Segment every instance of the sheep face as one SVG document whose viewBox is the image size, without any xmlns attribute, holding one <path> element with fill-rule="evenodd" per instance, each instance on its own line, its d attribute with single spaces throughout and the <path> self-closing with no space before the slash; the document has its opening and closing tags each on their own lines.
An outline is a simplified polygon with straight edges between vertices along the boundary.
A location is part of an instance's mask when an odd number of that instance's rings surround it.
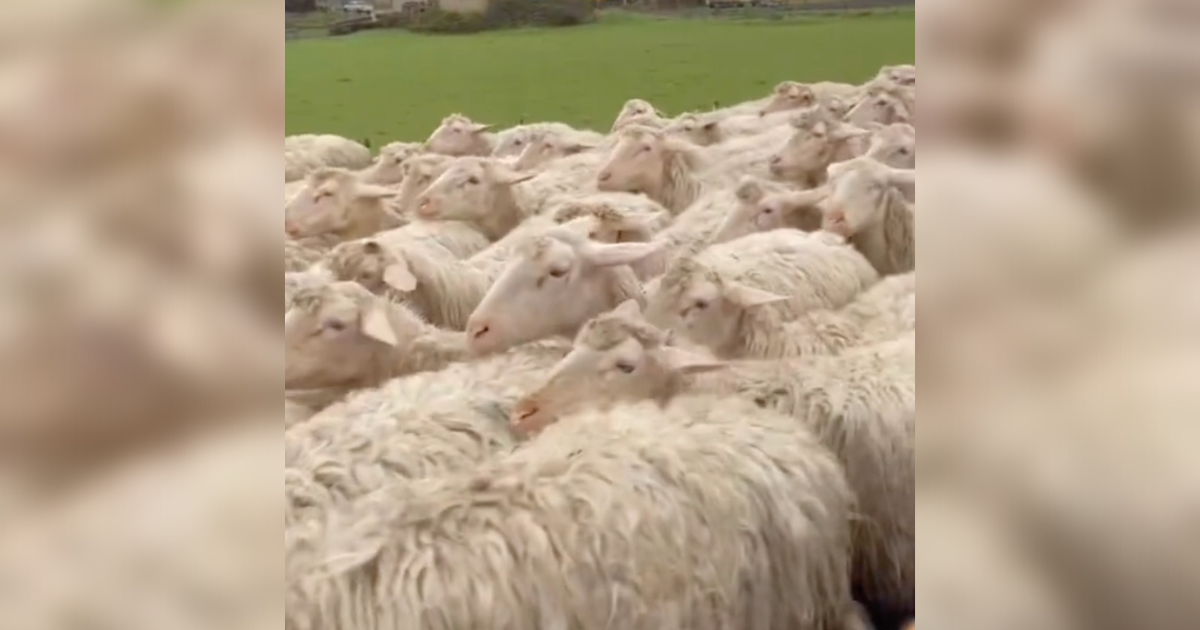
<svg viewBox="0 0 1200 630">
<path fill-rule="evenodd" d="M 643 129 L 639 129 L 625 132 L 613 148 L 609 158 L 599 172 L 597 178 L 597 188 L 602 191 L 640 193 L 654 197 L 650 193 L 660 190 L 664 186 L 668 156 L 671 150 L 668 139 L 660 134 Z"/>
<path fill-rule="evenodd" d="M 904 123 L 899 123 L 878 128 L 875 132 L 865 156 L 893 167 L 909 169 L 915 168 L 915 157 L 916 145 L 915 130 L 911 125 Z"/>
<path fill-rule="evenodd" d="M 653 105 L 646 101 L 641 99 L 630 99 L 623 105 L 616 118 L 612 127 L 612 131 L 616 132 L 630 124 L 633 121 L 639 119 L 652 119 L 666 117 L 656 110 Z"/>
<path fill-rule="evenodd" d="M 884 79 L 897 85 L 909 87 L 916 85 L 916 71 L 915 66 L 909 65 L 901 65 L 899 66 L 886 66 L 881 69 L 878 75 L 878 78 Z"/>
<path fill-rule="evenodd" d="M 711 120 L 692 114 L 686 114 L 673 121 L 664 128 L 667 133 L 676 134 L 699 146 L 708 146 L 722 142 L 722 136 L 718 120 Z"/>
<path fill-rule="evenodd" d="M 655 246 L 646 243 L 601 244 L 590 241 L 564 226 L 527 242 L 497 279 L 470 317 L 466 329 L 469 350 L 476 355 L 502 351 L 519 344 L 555 335 L 571 335 L 590 318 L 613 307 L 617 294 L 641 290 L 632 271 L 625 266 L 653 253 Z"/>
<path fill-rule="evenodd" d="M 777 112 L 806 108 L 813 105 L 816 100 L 813 90 L 809 87 L 793 81 L 787 81 L 777 85 L 771 99 L 759 113 L 763 116 Z"/>
<path fill-rule="evenodd" d="M 519 173 L 500 162 L 485 158 L 462 158 L 457 160 L 421 193 L 416 200 L 416 215 L 427 220 L 481 222 L 495 205 L 494 199 L 515 184 L 531 179 L 535 175 Z"/>
<path fill-rule="evenodd" d="M 681 267 L 668 270 L 656 294 L 651 297 L 647 311 L 647 319 L 655 325 L 679 331 L 695 343 L 714 348 L 723 347 L 736 338 L 740 307 L 732 297 L 732 292 L 726 290 L 727 283 L 707 270 L 698 267 L 694 269 L 685 262 L 686 271 Z"/>
<path fill-rule="evenodd" d="M 726 242 L 754 233 L 790 227 L 807 231 L 814 231 L 820 228 L 822 218 L 818 204 L 826 192 L 823 188 L 804 191 L 789 191 L 767 192 L 761 182 L 753 178 L 744 178 L 736 190 L 738 204 L 726 217 L 713 238 L 714 243 Z"/>
<path fill-rule="evenodd" d="M 492 154 L 493 157 L 510 157 L 520 155 L 530 146 L 546 135 L 545 132 L 526 127 L 509 130 L 500 134 Z"/>
<path fill-rule="evenodd" d="M 326 257 L 325 266 L 337 280 L 356 282 L 376 295 L 385 295 L 389 289 L 403 293 L 409 292 L 415 289 L 417 283 L 400 249 L 388 247 L 373 238 L 341 243 L 334 247 Z"/>
<path fill-rule="evenodd" d="M 863 157 L 829 166 L 829 197 L 822 203 L 823 218 L 822 229 L 850 238 L 882 222 L 889 195 L 900 194 L 893 187 L 913 182 L 914 171 L 906 169 L 894 169 L 869 158 Z"/>
<path fill-rule="evenodd" d="M 879 123 L 885 125 L 890 125 L 896 123 L 911 123 L 911 116 L 906 106 L 896 97 L 885 92 L 879 92 L 864 98 L 846 114 L 847 121 L 859 127 L 866 127 L 872 123 Z"/>
<path fill-rule="evenodd" d="M 561 207 L 554 213 L 553 218 L 556 223 L 568 225 L 587 235 L 590 240 L 600 243 L 645 242 L 652 240 L 653 236 L 652 230 L 646 222 L 626 215 L 616 209 L 606 205 L 570 204 Z"/>
<path fill-rule="evenodd" d="M 285 389 L 308 389 L 341 385 L 360 379 L 388 348 L 397 344 L 396 332 L 389 321 L 382 300 L 354 283 L 339 282 L 318 287 L 307 287 L 297 290 L 285 315 Z"/>
<path fill-rule="evenodd" d="M 408 143 L 394 143 L 383 148 L 372 167 L 365 172 L 365 182 L 383 185 L 392 185 L 399 184 L 404 178 L 403 163 L 420 152 L 419 145 Z"/>
<path fill-rule="evenodd" d="M 346 172 L 331 176 L 312 176 L 305 187 L 285 204 L 285 231 L 291 238 L 301 238 L 339 232 L 351 226 L 354 206 L 363 203 L 377 202 L 384 198 L 397 196 L 397 191 L 361 182 L 350 173 Z"/>
<path fill-rule="evenodd" d="M 404 178 L 398 190 L 396 205 L 406 214 L 412 211 L 418 197 L 439 177 L 449 168 L 455 159 L 439 155 L 422 155 L 407 160 L 403 165 Z"/>
<path fill-rule="evenodd" d="M 596 147 L 585 143 L 574 141 L 552 134 L 544 134 L 543 136 L 525 146 L 512 167 L 518 171 L 527 171 L 564 157 L 577 154 Z"/>
<path fill-rule="evenodd" d="M 491 154 L 492 150 L 489 138 L 485 134 L 492 125 L 476 123 L 467 118 L 460 116 L 450 116 L 442 121 L 441 125 L 430 135 L 426 142 L 427 150 L 434 153 L 452 156 L 485 156 Z"/>
<path fill-rule="evenodd" d="M 832 160 L 835 153 L 845 141 L 871 133 L 869 131 L 823 120 L 820 120 L 807 127 L 798 122 L 794 123 L 797 128 L 781 151 L 772 157 L 769 164 L 769 170 L 773 177 L 780 180 L 805 181 L 813 172 L 823 172 Z"/>
</svg>

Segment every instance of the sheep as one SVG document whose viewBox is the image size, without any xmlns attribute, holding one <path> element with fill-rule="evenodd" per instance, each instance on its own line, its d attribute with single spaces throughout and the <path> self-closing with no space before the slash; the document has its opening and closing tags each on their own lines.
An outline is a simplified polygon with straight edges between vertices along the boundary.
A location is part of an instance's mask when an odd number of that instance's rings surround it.
<svg viewBox="0 0 1200 630">
<path fill-rule="evenodd" d="M 794 132 L 782 150 L 771 158 L 769 168 L 771 176 L 778 180 L 792 182 L 808 188 L 814 188 L 825 182 L 828 165 L 861 155 L 867 149 L 863 144 L 871 131 L 837 121 L 829 121 L 818 115 L 801 116 L 793 120 Z"/>
<path fill-rule="evenodd" d="M 660 131 L 640 126 L 632 126 L 620 132 L 619 138 L 597 176 L 597 187 L 600 191 L 641 193 L 661 204 L 677 216 L 699 199 L 705 189 L 695 174 L 706 166 L 703 157 L 694 145 L 669 136 Z"/>
<path fill-rule="evenodd" d="M 818 204 L 825 196 L 825 189 L 795 190 L 781 187 L 777 184 L 751 176 L 744 176 L 734 191 L 739 203 L 726 216 L 712 238 L 712 243 L 717 244 L 730 241 L 755 232 L 763 232 L 787 227 L 807 232 L 815 231 L 820 228 L 822 217 Z"/>
<path fill-rule="evenodd" d="M 422 220 L 461 221 L 471 226 L 492 242 L 500 239 L 526 218 L 513 193 L 513 186 L 533 178 L 536 174 L 520 173 L 493 158 L 464 157 L 457 160 L 416 199 L 416 213 Z"/>
<path fill-rule="evenodd" d="M 306 134 L 286 137 L 284 141 L 285 183 L 303 179 L 314 171 L 329 167 L 339 167 L 351 170 L 365 169 L 372 162 L 370 150 L 361 144 L 340 136 Z"/>
<path fill-rule="evenodd" d="M 792 112 L 783 112 L 762 116 L 756 114 L 721 117 L 710 113 L 685 113 L 670 122 L 664 129 L 667 133 L 680 135 L 698 146 L 709 146 L 719 144 L 735 137 L 759 134 L 788 123 Z"/>
<path fill-rule="evenodd" d="M 455 162 L 456 158 L 433 153 L 427 153 L 411 157 L 405 160 L 402 165 L 402 181 L 393 205 L 401 215 L 408 217 L 414 214 L 416 201 L 419 196 L 423 192 Z"/>
<path fill-rule="evenodd" d="M 669 117 L 664 114 L 647 101 L 640 99 L 630 99 L 624 103 L 611 128 L 611 133 L 616 133 L 631 125 L 639 125 L 651 127 L 662 127 L 667 124 Z"/>
<path fill-rule="evenodd" d="M 593 150 L 605 144 L 605 139 L 594 140 L 578 137 L 553 134 L 546 134 L 541 137 L 531 141 L 525 146 L 513 164 L 513 168 L 518 171 L 529 171 L 569 156 Z"/>
<path fill-rule="evenodd" d="M 867 151 L 863 155 L 882 163 L 898 168 L 915 169 L 916 135 L 915 127 L 906 123 L 896 123 L 891 125 L 872 124 L 865 127 L 873 132 Z"/>
<path fill-rule="evenodd" d="M 515 432 L 522 434 L 539 431 L 562 415 L 587 406 L 600 409 L 632 399 L 652 399 L 661 404 L 678 396 L 695 392 L 744 398 L 793 416 L 837 455 L 859 500 L 860 517 L 852 525 L 854 541 L 854 584 L 870 609 L 896 611 L 910 618 L 914 612 L 915 557 L 913 503 L 915 499 L 915 333 L 882 344 L 837 355 L 773 361 L 724 362 L 709 355 L 670 345 L 671 336 L 643 319 L 635 302 L 630 301 L 584 325 L 572 350 L 549 374 L 542 384 L 516 403 L 509 418 Z"/>
<path fill-rule="evenodd" d="M 859 87 L 847 84 L 824 82 L 808 85 L 803 84 L 793 81 L 784 81 L 777 85 L 768 101 L 757 113 L 761 116 L 765 116 L 775 113 L 806 108 L 818 103 L 837 102 L 855 98 L 859 92 Z"/>
<path fill-rule="evenodd" d="M 492 628 L 496 630 L 617 627 L 632 630 L 802 629 L 841 628 L 854 611 L 847 580 L 848 516 L 854 502 L 835 459 L 809 435 L 780 415 L 740 402 L 698 397 L 680 399 L 663 409 L 646 403 L 623 406 L 607 412 L 580 412 L 515 452 L 491 460 L 475 470 L 372 494 L 341 515 L 328 542 L 326 570 L 305 581 L 304 595 L 312 614 L 311 627 L 396 628 Z"/>
<path fill-rule="evenodd" d="M 914 65 L 908 64 L 902 64 L 893 66 L 883 66 L 878 73 L 876 78 L 890 81 L 898 85 L 915 87 L 916 83 L 916 69 Z"/>
<path fill-rule="evenodd" d="M 423 149 L 420 144 L 404 142 L 393 142 L 381 148 L 378 156 L 373 164 L 360 173 L 362 180 L 367 183 L 388 186 L 400 184 L 404 177 L 404 163 L 409 159 L 422 153 Z"/>
<path fill-rule="evenodd" d="M 445 117 L 425 142 L 426 150 L 433 153 L 456 157 L 465 156 L 487 156 L 492 154 L 496 143 L 496 137 L 488 131 L 492 125 L 477 123 L 462 114 L 455 113 Z"/>
<path fill-rule="evenodd" d="M 498 132 L 492 156 L 501 158 L 518 156 L 527 151 L 530 146 L 541 140 L 559 141 L 568 144 L 597 145 L 604 141 L 604 135 L 590 130 L 577 130 L 566 124 L 555 122 L 525 124 Z"/>
<path fill-rule="evenodd" d="M 785 301 L 787 297 L 764 292 L 747 301 L 722 300 L 720 309 L 707 309 L 690 320 L 684 333 L 690 342 L 706 347 L 719 358 L 730 359 L 756 358 L 767 359 L 836 354 L 852 347 L 860 347 L 884 342 L 915 330 L 916 295 L 915 272 L 890 276 L 862 292 L 854 301 L 839 309 L 813 309 L 791 321 L 781 322 L 777 314 L 758 306 Z M 727 318 L 732 325 L 725 325 L 721 318 Z"/>
<path fill-rule="evenodd" d="M 750 235 L 711 247 L 696 255 L 676 259 L 661 279 L 656 291 L 648 296 L 647 317 L 660 326 L 703 327 L 706 335 L 730 334 L 722 330 L 738 325 L 729 315 L 739 308 L 761 306 L 787 321 L 813 309 L 841 308 L 878 280 L 878 276 L 867 260 L 840 236 L 826 232 L 805 233 L 795 229 L 780 229 Z M 777 296 L 787 296 L 786 302 Z"/>
<path fill-rule="evenodd" d="M 398 375 L 440 368 L 453 361 L 467 358 L 463 334 L 432 327 L 404 306 L 392 303 L 371 293 L 357 283 L 341 281 L 299 288 L 292 297 L 285 318 L 285 389 L 307 389 L 337 387 L 352 389 L 374 386 Z"/>
<path fill-rule="evenodd" d="M 408 239 L 368 239 L 338 245 L 324 260 L 324 264 L 337 279 L 358 282 L 373 293 L 408 305 L 436 326 L 463 331 L 470 315 L 504 267 L 516 247 L 534 234 L 553 225 L 548 219 L 535 218 L 523 223 L 504 238 L 463 261 L 440 248 Z"/>
<path fill-rule="evenodd" d="M 656 245 L 651 243 L 596 243 L 566 226 L 559 226 L 523 243 L 471 315 L 466 328 L 470 350 L 477 355 L 490 354 L 527 342 L 557 335 L 573 336 L 588 319 L 630 298 L 643 299 L 642 288 L 634 272 L 628 267 L 654 252 Z"/>
<path fill-rule="evenodd" d="M 398 195 L 396 190 L 362 182 L 355 174 L 343 169 L 328 168 L 311 173 L 303 190 L 286 203 L 285 210 L 285 232 L 293 238 L 328 235 L 338 240 L 361 238 L 403 224 L 403 220 L 386 205 L 385 201 Z"/>
<path fill-rule="evenodd" d="M 589 233 L 589 239 L 602 243 L 643 242 L 652 240 L 655 234 L 669 226 L 671 216 L 661 205 L 643 195 L 608 192 L 561 196 L 551 201 L 549 215 L 556 223 L 561 224 L 584 217 L 592 217 L 597 221 Z"/>
<path fill-rule="evenodd" d="M 882 276 L 912 271 L 915 266 L 915 216 L 897 186 L 914 186 L 915 171 L 911 169 L 896 169 L 864 157 L 829 166 L 829 195 L 823 203 L 823 229 L 840 234 L 852 243 L 871 263 Z"/>
<path fill-rule="evenodd" d="M 846 113 L 846 121 L 859 127 L 865 127 L 873 122 L 888 125 L 896 123 L 913 123 L 913 114 L 903 100 L 894 94 L 887 91 L 878 90 L 865 96 Z"/>
</svg>

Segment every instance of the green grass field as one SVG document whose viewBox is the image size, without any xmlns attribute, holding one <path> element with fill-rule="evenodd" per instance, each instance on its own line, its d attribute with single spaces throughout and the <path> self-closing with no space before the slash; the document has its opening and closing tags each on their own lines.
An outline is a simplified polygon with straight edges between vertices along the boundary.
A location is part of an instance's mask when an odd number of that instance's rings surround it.
<svg viewBox="0 0 1200 630">
<path fill-rule="evenodd" d="M 799 18 L 774 21 L 659 19 L 617 15 L 587 26 L 540 30 L 531 29 L 458 36 L 415 35 L 404 31 L 371 31 L 343 37 L 293 40 L 287 44 L 287 133 L 334 133 L 357 139 L 370 138 L 375 147 L 389 140 L 423 140 L 445 115 L 456 111 L 498 126 L 553 119 L 605 131 L 625 99 L 642 97 L 671 113 L 733 103 L 763 96 L 780 80 L 861 82 L 885 64 L 912 63 L 915 57 L 912 12 L 856 16 Z"/>
</svg>

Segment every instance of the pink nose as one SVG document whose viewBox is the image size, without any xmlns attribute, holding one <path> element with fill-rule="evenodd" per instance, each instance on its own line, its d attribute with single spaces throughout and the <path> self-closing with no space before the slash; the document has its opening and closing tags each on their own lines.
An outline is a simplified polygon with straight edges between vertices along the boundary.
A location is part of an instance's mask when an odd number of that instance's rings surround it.
<svg viewBox="0 0 1200 630">
<path fill-rule="evenodd" d="M 468 323 L 465 331 L 470 341 L 475 342 L 479 341 L 486 337 L 491 331 L 489 324 L 483 321 L 472 321 Z"/>
<path fill-rule="evenodd" d="M 536 402 L 531 399 L 526 398 L 519 401 L 512 411 L 509 418 L 510 426 L 515 432 L 525 435 L 529 435 L 537 432 L 542 428 L 535 423 L 529 422 L 539 413 L 540 408 Z"/>
<path fill-rule="evenodd" d="M 426 197 L 420 199 L 417 212 L 420 215 L 428 217 L 434 215 L 434 204 L 431 198 Z"/>
<path fill-rule="evenodd" d="M 286 234 L 292 237 L 299 237 L 299 227 L 295 224 L 289 221 L 285 221 L 284 229 Z"/>
</svg>

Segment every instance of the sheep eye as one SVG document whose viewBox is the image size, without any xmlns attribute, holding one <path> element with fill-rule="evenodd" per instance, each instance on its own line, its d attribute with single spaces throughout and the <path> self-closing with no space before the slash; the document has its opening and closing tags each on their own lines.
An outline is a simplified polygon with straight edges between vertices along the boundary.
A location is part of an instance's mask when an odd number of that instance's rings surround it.
<svg viewBox="0 0 1200 630">
<path fill-rule="evenodd" d="M 338 332 L 345 330 L 346 326 L 344 322 L 334 319 L 330 319 L 323 322 L 322 329 Z"/>
<path fill-rule="evenodd" d="M 519 140 L 515 140 L 514 142 L 514 146 L 522 146 L 523 142 L 524 141 Z"/>
<path fill-rule="evenodd" d="M 694 307 L 699 310 L 702 310 L 707 308 L 709 304 L 706 300 L 696 300 L 694 303 Z"/>
<path fill-rule="evenodd" d="M 615 363 L 614 367 L 621 372 L 626 374 L 630 374 L 636 370 L 636 365 L 632 363 L 624 361 L 620 361 Z"/>
<path fill-rule="evenodd" d="M 907 147 L 899 147 L 898 152 L 902 155 L 908 155 L 910 151 Z"/>
<path fill-rule="evenodd" d="M 563 269 L 552 269 L 548 272 L 551 277 L 558 278 L 562 278 L 567 274 L 567 270 Z"/>
<path fill-rule="evenodd" d="M 762 210 L 763 214 L 772 214 L 775 210 L 771 207 L 764 207 Z"/>
<path fill-rule="evenodd" d="M 467 183 L 472 185 L 476 185 L 480 183 L 480 182 L 479 178 L 475 176 L 472 176 L 467 179 Z"/>
</svg>

